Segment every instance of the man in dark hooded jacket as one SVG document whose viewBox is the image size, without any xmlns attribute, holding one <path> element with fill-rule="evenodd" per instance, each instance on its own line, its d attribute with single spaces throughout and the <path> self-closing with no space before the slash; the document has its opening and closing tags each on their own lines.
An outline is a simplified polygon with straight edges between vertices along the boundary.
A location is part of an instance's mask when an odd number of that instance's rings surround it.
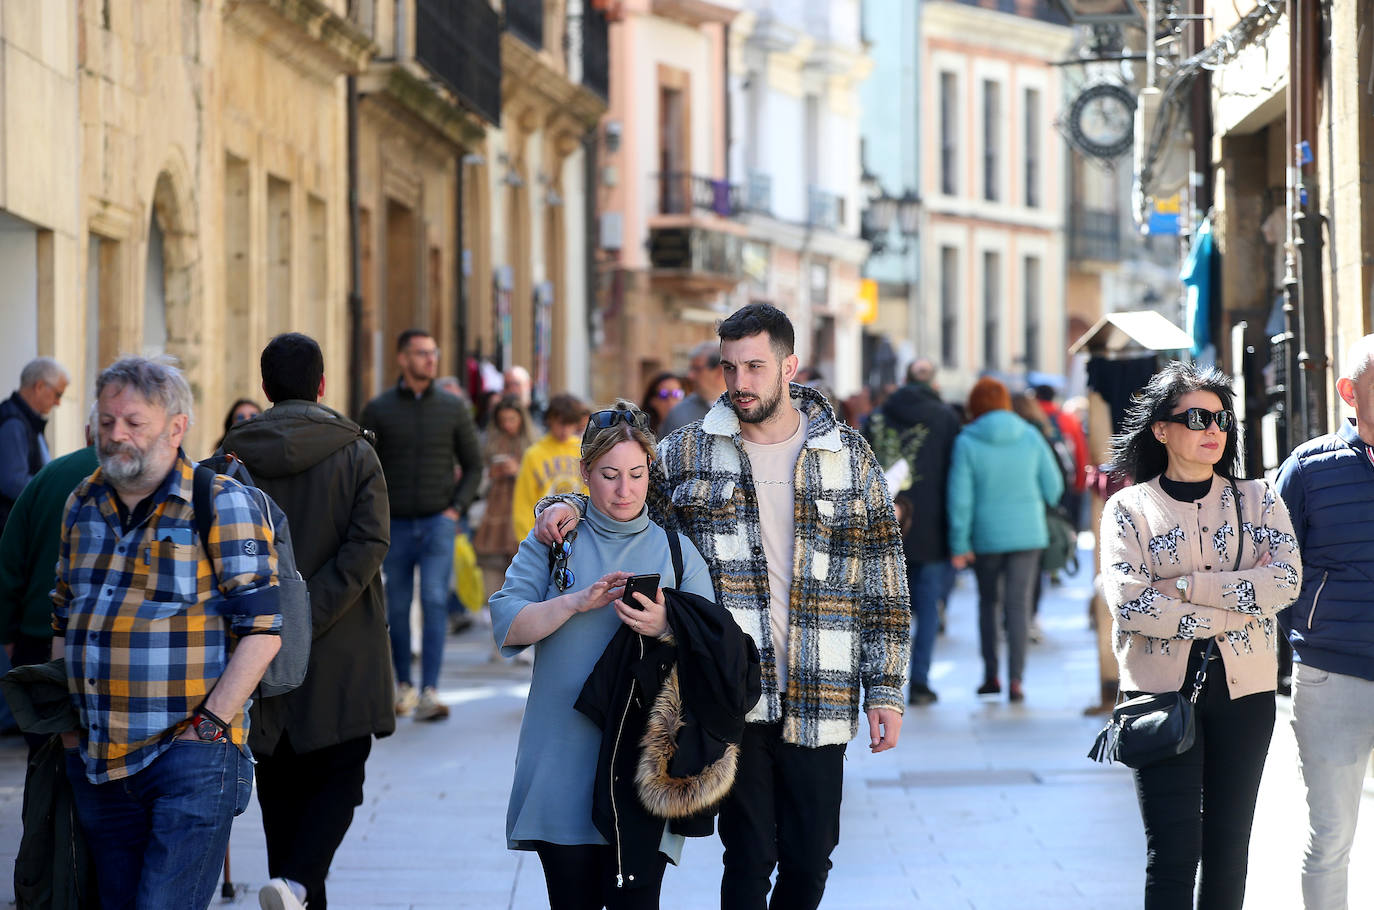
<svg viewBox="0 0 1374 910">
<path fill-rule="evenodd" d="M 297 566 L 309 586 L 313 636 L 307 674 L 300 688 L 253 704 L 249 744 L 258 761 L 257 784 L 272 879 L 259 893 L 262 908 L 300 910 L 308 900 L 311 910 L 326 908 L 325 877 L 363 796 L 364 768 L 373 736 L 388 736 L 395 728 L 389 644 L 380 570 L 389 545 L 389 500 L 380 461 L 359 425 L 317 402 L 324 392 L 323 360 L 319 345 L 306 335 L 291 332 L 273 338 L 261 354 L 262 389 L 273 406 L 254 419 L 231 428 L 221 449 L 242 459 L 257 485 L 274 499 L 288 517 Z"/>
<path fill-rule="evenodd" d="M 913 629 L 909 703 L 919 705 L 932 703 L 938 698 L 929 685 L 929 671 L 939 624 L 938 603 L 945 595 L 951 570 L 947 543 L 946 486 L 954 442 L 960 428 L 959 418 L 940 398 L 934 383 L 937 367 L 928 359 L 918 359 L 908 367 L 906 384 L 894 392 L 870 418 L 868 433 L 875 454 L 886 469 L 901 457 L 908 463 L 910 486 L 896 493 L 898 510 L 903 526 L 903 540 L 912 604 Z"/>
</svg>

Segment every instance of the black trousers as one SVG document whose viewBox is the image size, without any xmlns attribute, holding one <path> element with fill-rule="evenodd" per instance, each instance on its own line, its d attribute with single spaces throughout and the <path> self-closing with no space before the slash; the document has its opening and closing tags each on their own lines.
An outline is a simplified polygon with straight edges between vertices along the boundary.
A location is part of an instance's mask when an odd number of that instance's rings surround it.
<svg viewBox="0 0 1374 910">
<path fill-rule="evenodd" d="M 805 748 L 782 742 L 781 723 L 746 725 L 735 784 L 719 813 L 719 833 L 725 849 L 721 896 L 721 910 L 814 910 L 821 901 L 831 864 L 829 856 L 838 843 L 845 745 Z M 769 904 L 770 877 L 776 864 L 779 873 Z"/>
<path fill-rule="evenodd" d="M 661 852 L 656 854 L 657 864 L 647 870 L 648 878 L 634 888 L 617 887 L 615 853 L 609 845 L 559 845 L 542 842 L 535 847 L 544 871 L 551 910 L 657 910 L 667 859 Z"/>
<path fill-rule="evenodd" d="M 1197 907 L 1207 910 L 1240 910 L 1244 899 L 1250 839 L 1257 793 L 1275 721 L 1275 699 L 1272 690 L 1232 700 L 1227 689 L 1223 660 L 1215 655 L 1208 665 L 1208 675 L 1196 707 L 1196 740 L 1189 752 L 1133 772 L 1148 846 L 1144 905 L 1147 910 L 1191 910 L 1197 882 Z M 1194 643 L 1182 692 L 1190 694 L 1206 641 Z"/>
<path fill-rule="evenodd" d="M 347 833 L 356 807 L 362 804 L 365 766 L 373 742 L 369 735 L 305 753 L 295 753 L 285 733 L 271 756 L 259 756 L 256 771 L 257 790 L 266 840 L 270 877 L 285 877 L 305 886 L 311 910 L 324 910 L 327 906 L 325 880 L 335 853 Z"/>
</svg>

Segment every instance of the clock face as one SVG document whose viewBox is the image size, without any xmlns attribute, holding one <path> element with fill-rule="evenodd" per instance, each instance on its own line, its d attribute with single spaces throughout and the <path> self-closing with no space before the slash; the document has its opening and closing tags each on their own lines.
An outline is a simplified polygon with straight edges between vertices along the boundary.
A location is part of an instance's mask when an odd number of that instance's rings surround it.
<svg viewBox="0 0 1374 910">
<path fill-rule="evenodd" d="M 1131 148 L 1133 139 L 1135 99 L 1125 87 L 1114 83 L 1099 83 L 1087 87 L 1074 101 L 1070 109 L 1068 119 L 1072 140 L 1085 152 L 1096 157 L 1115 158 Z"/>
</svg>

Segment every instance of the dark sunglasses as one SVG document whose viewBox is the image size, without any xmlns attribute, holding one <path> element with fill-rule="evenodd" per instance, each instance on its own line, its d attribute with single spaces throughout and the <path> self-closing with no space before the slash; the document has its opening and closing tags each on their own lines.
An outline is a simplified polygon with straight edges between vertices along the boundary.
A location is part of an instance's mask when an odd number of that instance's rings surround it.
<svg viewBox="0 0 1374 910">
<path fill-rule="evenodd" d="M 658 398 L 663 399 L 671 398 L 678 399 L 684 397 L 684 391 L 679 388 L 674 389 L 659 389 L 656 394 Z"/>
<path fill-rule="evenodd" d="M 637 429 L 648 431 L 649 425 L 649 417 L 640 409 L 626 410 L 607 409 L 593 412 L 589 416 L 586 430 L 599 429 L 606 429 L 614 426 L 619 422 L 623 422 Z"/>
<path fill-rule="evenodd" d="M 1233 411 L 1225 409 L 1214 412 L 1200 407 L 1191 407 L 1182 412 L 1162 418 L 1165 422 L 1181 423 L 1191 430 L 1198 431 L 1205 430 L 1214 420 L 1220 432 L 1228 432 L 1233 429 L 1235 422 L 1235 415 Z"/>
<path fill-rule="evenodd" d="M 569 531 L 561 542 L 555 544 L 550 548 L 549 562 L 553 575 L 554 584 L 559 592 L 564 592 L 575 583 L 575 574 L 566 566 L 572 552 L 572 545 L 577 533 L 575 529 Z"/>
</svg>

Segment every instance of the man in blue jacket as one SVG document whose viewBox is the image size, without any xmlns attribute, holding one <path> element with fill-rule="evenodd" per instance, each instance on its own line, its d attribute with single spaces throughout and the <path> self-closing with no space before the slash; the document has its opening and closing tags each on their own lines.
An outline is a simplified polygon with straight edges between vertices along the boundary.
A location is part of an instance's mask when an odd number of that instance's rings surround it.
<svg viewBox="0 0 1374 910">
<path fill-rule="evenodd" d="M 1280 616 L 1294 649 L 1293 722 L 1309 809 L 1309 839 L 1301 875 L 1305 908 L 1347 908 L 1347 872 L 1361 798 L 1363 780 L 1374 740 L 1374 557 L 1374 335 L 1367 335 L 1352 345 L 1336 388 L 1341 398 L 1356 411 L 1355 419 L 1347 419 L 1336 432 L 1312 440 L 1295 449 L 1280 468 L 1278 490 L 1288 506 L 1305 565 L 1300 596 Z"/>
</svg>

